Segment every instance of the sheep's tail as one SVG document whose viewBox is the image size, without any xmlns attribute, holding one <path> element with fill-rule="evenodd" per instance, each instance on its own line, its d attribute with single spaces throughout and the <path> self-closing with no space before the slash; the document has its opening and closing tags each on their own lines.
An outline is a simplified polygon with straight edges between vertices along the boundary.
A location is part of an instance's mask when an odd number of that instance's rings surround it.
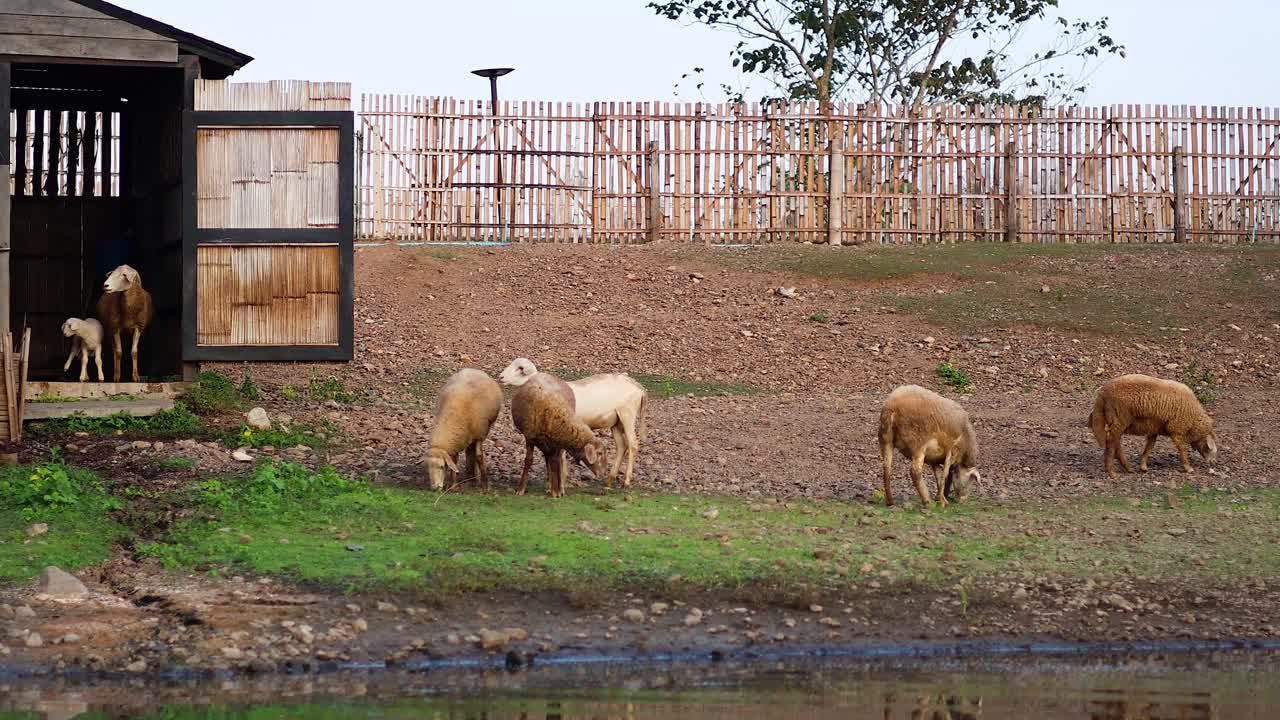
<svg viewBox="0 0 1280 720">
<path fill-rule="evenodd" d="M 646 424 L 645 419 L 647 411 L 647 407 L 648 401 L 647 392 L 641 394 L 637 415 L 637 435 L 639 440 L 643 441 L 647 440 Z"/>
<path fill-rule="evenodd" d="M 1100 397 L 1089 416 L 1087 424 L 1099 446 L 1106 447 L 1106 422 L 1104 402 Z"/>
</svg>

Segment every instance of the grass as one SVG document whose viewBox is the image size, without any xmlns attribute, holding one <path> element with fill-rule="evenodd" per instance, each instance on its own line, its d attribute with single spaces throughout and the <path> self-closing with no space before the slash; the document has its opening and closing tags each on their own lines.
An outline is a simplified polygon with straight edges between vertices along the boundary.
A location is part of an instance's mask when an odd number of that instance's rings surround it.
<svg viewBox="0 0 1280 720">
<path fill-rule="evenodd" d="M 185 404 L 195 413 L 199 415 L 218 414 L 244 410 L 247 405 L 247 399 L 231 379 L 217 372 L 208 371 L 201 373 L 196 381 L 183 397 Z"/>
<path fill-rule="evenodd" d="M 31 424 L 30 431 L 37 436 L 68 435 L 83 432 L 92 435 L 141 435 L 159 437 L 177 437 L 203 434 L 208 431 L 202 420 L 188 409 L 184 403 L 178 401 L 173 408 L 149 417 L 134 417 L 123 411 L 104 417 L 90 417 L 78 412 L 67 418 L 53 419 Z"/>
<path fill-rule="evenodd" d="M 1217 377 L 1209 370 L 1201 368 L 1198 363 L 1193 362 L 1183 368 L 1182 382 L 1193 390 L 1198 400 L 1204 405 L 1209 405 L 1216 401 L 1217 397 L 1216 389 L 1218 385 Z"/>
<path fill-rule="evenodd" d="M 808 316 L 807 320 L 814 323 L 825 324 L 829 322 L 828 316 L 824 313 L 819 312 Z"/>
<path fill-rule="evenodd" d="M 318 426 L 302 423 L 295 423 L 287 428 L 276 426 L 269 430 L 254 430 L 243 424 L 238 430 L 229 431 L 223 434 L 221 440 L 226 447 L 234 449 L 243 447 L 262 448 L 268 447 L 279 448 L 288 448 L 303 446 L 315 449 L 327 447 L 339 432 L 337 426 L 330 422 L 326 421 Z"/>
<path fill-rule="evenodd" d="M 110 512 L 121 505 L 103 491 L 99 478 L 90 471 L 66 466 L 57 461 L 37 466 L 20 466 L 0 468 L 0 582 L 22 581 L 35 577 L 45 566 L 54 565 L 69 571 L 100 563 L 107 559 L 112 544 L 127 535 L 127 530 L 110 517 Z M 28 537 L 27 529 L 36 523 L 48 524 L 48 531 L 35 537 Z"/>
<path fill-rule="evenodd" d="M 944 362 L 937 365 L 936 372 L 943 384 L 957 392 L 964 393 L 969 392 L 972 387 L 972 382 L 968 375 L 958 368 L 953 365 L 949 362 Z"/>
<path fill-rule="evenodd" d="M 195 465 L 194 461 L 188 458 L 180 457 L 170 457 L 161 459 L 156 464 L 162 469 L 173 471 L 185 471 L 194 469 Z"/>
<path fill-rule="evenodd" d="M 315 402 L 322 402 L 333 401 L 344 404 L 352 404 L 358 400 L 358 396 L 347 390 L 343 382 L 335 376 L 311 377 L 305 392 L 308 399 Z"/>
<path fill-rule="evenodd" d="M 1054 572 L 1069 578 L 1099 578 L 1123 575 L 1231 580 L 1280 573 L 1280 554 L 1271 550 L 1280 538 L 1280 490 L 1257 490 L 1241 495 L 1185 489 L 1174 510 L 1161 497 L 1138 501 L 1084 499 L 1067 504 L 1027 504 L 1013 507 L 968 503 L 928 513 L 830 501 L 763 503 L 735 497 L 632 493 L 597 496 L 579 490 L 556 502 L 540 496 L 452 494 L 373 486 L 335 474 L 283 465 L 262 465 L 248 478 L 207 480 L 193 500 L 207 511 L 174 527 L 166 541 L 143 547 L 172 568 L 267 573 L 321 586 L 354 590 L 408 590 L 436 596 L 475 591 L 578 591 L 584 588 L 659 591 L 726 591 L 740 596 L 799 597 L 810 588 L 850 592 L 874 582 L 934 584 L 958 578 L 977 583 L 996 574 Z"/>
</svg>

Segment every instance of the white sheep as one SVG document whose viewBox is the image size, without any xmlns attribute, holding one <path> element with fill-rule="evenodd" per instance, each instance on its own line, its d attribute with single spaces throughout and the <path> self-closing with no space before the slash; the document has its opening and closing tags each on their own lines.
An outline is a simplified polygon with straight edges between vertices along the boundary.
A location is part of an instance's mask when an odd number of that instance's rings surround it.
<svg viewBox="0 0 1280 720">
<path fill-rule="evenodd" d="M 622 486 L 630 487 L 640 440 L 645 438 L 645 417 L 647 406 L 647 394 L 643 386 L 625 373 L 612 374 L 600 374 L 567 383 L 575 397 L 575 416 L 593 430 L 609 430 L 614 440 L 617 452 L 605 481 L 606 487 L 610 487 L 617 476 L 625 454 L 627 463 Z M 520 387 L 539 372 L 534 363 L 527 358 L 516 358 L 500 373 L 499 380 L 506 385 Z"/>
<path fill-rule="evenodd" d="M 924 508 L 929 506 L 929 494 L 922 477 L 924 464 L 929 464 L 937 486 L 939 505 L 945 507 L 947 490 L 954 490 L 957 502 L 967 496 L 969 484 L 980 482 L 981 476 L 976 466 L 978 461 L 978 445 L 976 435 L 967 413 L 958 403 L 920 386 L 907 385 L 898 387 L 887 398 L 881 412 L 878 431 L 883 467 L 883 481 L 886 505 L 892 506 L 891 476 L 894 448 L 911 460 L 911 478 Z M 938 473 L 940 465 L 942 469 L 941 478 Z"/>
<path fill-rule="evenodd" d="M 75 357 L 79 352 L 81 359 L 79 382 L 85 382 L 89 379 L 88 370 L 89 355 L 93 355 L 100 383 L 104 381 L 101 356 L 104 333 L 103 327 L 97 319 L 68 318 L 61 327 L 64 336 L 72 339 L 71 351 L 64 366 L 64 372 L 69 370 Z"/>
<path fill-rule="evenodd" d="M 466 451 L 467 466 L 464 481 L 474 477 L 481 488 L 487 489 L 488 484 L 484 462 L 483 444 L 502 407 L 503 397 L 501 388 L 496 381 L 480 370 L 464 368 L 450 377 L 439 391 L 435 409 L 435 424 L 433 428 L 426 463 L 429 484 L 432 489 L 441 490 L 445 484 L 446 469 L 456 476 L 458 471 L 455 457 L 462 451 Z"/>
<path fill-rule="evenodd" d="M 1188 443 L 1210 463 L 1216 459 L 1217 447 L 1212 418 L 1207 414 L 1191 389 L 1182 383 L 1139 374 L 1129 374 L 1112 379 L 1100 387 L 1087 423 L 1098 444 L 1104 448 L 1104 467 L 1109 477 L 1115 478 L 1113 458 L 1118 461 L 1126 473 L 1132 472 L 1122 449 L 1122 438 L 1125 434 L 1146 436 L 1147 442 L 1140 459 L 1140 471 L 1146 472 L 1148 456 L 1160 435 L 1169 436 L 1177 450 L 1183 470 L 1187 473 L 1194 472 L 1188 458 Z"/>
<path fill-rule="evenodd" d="M 597 478 L 604 476 L 607 457 L 603 445 L 584 422 L 575 417 L 575 404 L 574 393 L 565 382 L 549 374 L 540 372 L 527 379 L 516 392 L 511 401 L 511 413 L 515 427 L 525 438 L 526 452 L 516 494 L 525 495 L 533 448 L 537 448 L 543 453 L 546 465 L 546 480 L 547 494 L 552 497 L 561 497 L 566 483 L 568 466 L 565 456 L 566 451 L 580 463 L 587 465 Z"/>
</svg>

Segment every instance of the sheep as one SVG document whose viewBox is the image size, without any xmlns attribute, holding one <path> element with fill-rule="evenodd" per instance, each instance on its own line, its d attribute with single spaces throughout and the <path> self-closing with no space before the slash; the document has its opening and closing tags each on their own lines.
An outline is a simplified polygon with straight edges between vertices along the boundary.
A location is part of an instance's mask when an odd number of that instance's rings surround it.
<svg viewBox="0 0 1280 720">
<path fill-rule="evenodd" d="M 482 489 L 489 488 L 484 461 L 483 444 L 502 408 L 503 398 L 501 387 L 483 371 L 465 367 L 450 377 L 441 388 L 437 397 L 435 409 L 436 421 L 432 431 L 426 463 L 429 486 L 436 491 L 444 488 L 446 469 L 456 476 L 458 469 L 455 458 L 462 451 L 466 451 L 466 474 L 463 481 L 474 478 Z"/>
<path fill-rule="evenodd" d="M 89 356 L 93 355 L 97 369 L 99 382 L 104 381 L 101 357 L 104 332 L 101 323 L 95 319 L 81 319 L 72 317 L 63 322 L 62 329 L 64 336 L 72 339 L 72 348 L 64 367 L 64 372 L 69 370 L 75 357 L 79 352 L 81 359 L 79 382 L 85 382 L 89 379 L 88 368 Z"/>
<path fill-rule="evenodd" d="M 625 454 L 627 461 L 622 487 L 630 487 L 640 440 L 645 439 L 645 417 L 647 406 L 647 395 L 644 387 L 626 374 L 600 374 L 567 383 L 575 397 L 575 417 L 594 430 L 610 430 L 618 451 L 605 480 L 605 487 L 611 487 L 618 474 Z M 499 380 L 505 385 L 520 387 L 539 371 L 533 362 L 525 358 L 516 358 L 500 373 Z"/>
<path fill-rule="evenodd" d="M 143 288 L 139 272 L 128 265 L 121 265 L 109 273 L 103 285 L 104 292 L 97 302 L 96 311 L 98 318 L 108 333 L 112 336 L 114 355 L 113 382 L 120 382 L 121 374 L 122 352 L 121 334 L 125 331 L 132 331 L 132 381 L 139 382 L 138 359 L 139 343 L 143 332 L 154 318 L 154 308 L 151 295 Z"/>
<path fill-rule="evenodd" d="M 1104 448 L 1103 465 L 1109 477 L 1115 479 L 1113 457 L 1127 474 L 1132 472 L 1122 449 L 1122 438 L 1124 434 L 1146 436 L 1147 442 L 1140 459 L 1140 472 L 1148 472 L 1147 459 L 1159 435 L 1169 436 L 1176 448 L 1184 473 L 1194 473 L 1188 457 L 1188 443 L 1210 463 L 1216 460 L 1217 449 L 1212 417 L 1207 414 L 1191 389 L 1184 384 L 1140 374 L 1129 374 L 1112 379 L 1099 388 L 1087 424 L 1100 447 Z"/>
<path fill-rule="evenodd" d="M 883 466 L 883 481 L 886 506 L 894 505 L 891 487 L 893 452 L 895 448 L 911 461 L 911 478 L 924 508 L 929 506 L 929 494 L 922 477 L 924 464 L 929 464 L 937 486 L 938 505 L 947 507 L 947 490 L 953 490 L 957 501 L 963 500 L 971 483 L 975 484 L 981 481 L 978 464 L 978 444 L 975 431 L 966 411 L 958 403 L 923 387 L 907 385 L 897 388 L 889 394 L 881 411 L 878 434 Z M 939 465 L 943 470 L 940 478 L 938 473 Z"/>
<path fill-rule="evenodd" d="M 552 375 L 540 372 L 527 379 L 515 393 L 511 402 L 511 413 L 515 427 L 525 438 L 526 452 L 516 494 L 523 495 L 527 490 L 527 477 L 532 461 L 532 452 L 535 447 L 542 451 L 546 464 L 547 494 L 552 497 L 562 497 L 568 470 L 565 455 L 566 450 L 579 462 L 586 465 L 597 479 L 604 476 L 607 457 L 604 447 L 586 424 L 576 418 L 574 394 L 567 383 Z"/>
</svg>

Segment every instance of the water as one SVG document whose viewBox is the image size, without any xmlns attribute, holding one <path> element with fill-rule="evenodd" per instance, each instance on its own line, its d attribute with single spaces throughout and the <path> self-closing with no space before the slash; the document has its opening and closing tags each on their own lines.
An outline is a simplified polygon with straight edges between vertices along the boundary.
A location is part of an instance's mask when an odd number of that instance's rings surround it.
<svg viewBox="0 0 1280 720">
<path fill-rule="evenodd" d="M 1249 720 L 1280 717 L 1280 655 L 1223 653 L 1214 655 L 1131 658 L 1015 659 L 917 662 L 804 661 L 693 663 L 642 666 L 621 664 L 538 667 L 517 674 L 494 669 L 401 673 L 383 672 L 171 682 L 62 680 L 0 683 L 0 718 L 242 718 L 405 719 L 474 720 L 753 720 L 764 718 L 914 720 L 990 720 L 1034 718 L 1040 720 Z"/>
</svg>

